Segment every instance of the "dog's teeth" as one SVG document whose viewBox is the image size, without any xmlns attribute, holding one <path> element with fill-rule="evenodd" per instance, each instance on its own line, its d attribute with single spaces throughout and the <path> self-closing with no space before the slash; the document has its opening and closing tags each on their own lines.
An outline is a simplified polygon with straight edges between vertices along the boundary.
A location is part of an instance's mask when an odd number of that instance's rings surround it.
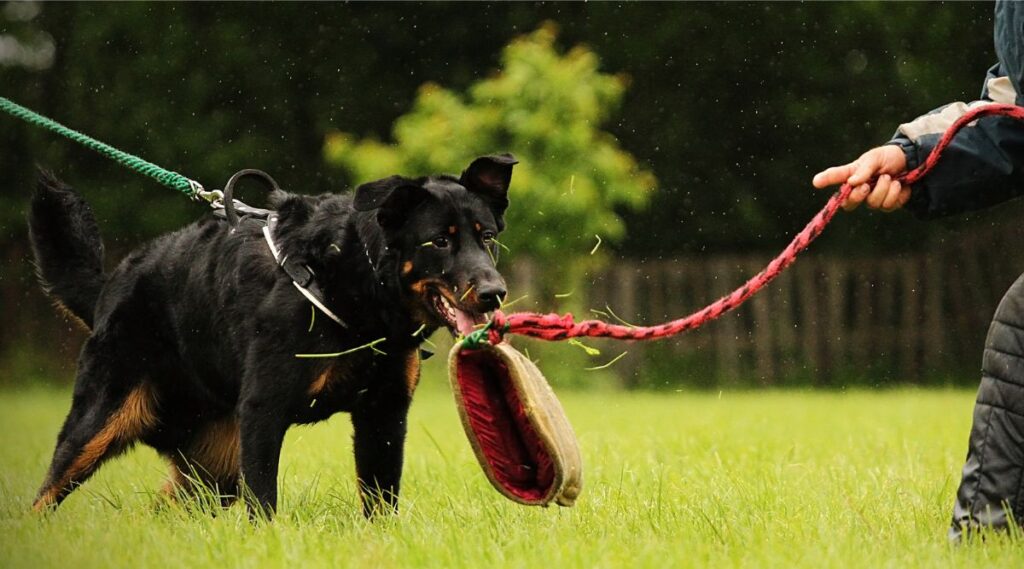
<svg viewBox="0 0 1024 569">
<path fill-rule="evenodd" d="M 457 311 L 448 298 L 441 294 L 435 294 L 434 305 L 439 315 L 445 319 L 450 327 L 455 328 L 457 327 L 458 323 Z"/>
</svg>

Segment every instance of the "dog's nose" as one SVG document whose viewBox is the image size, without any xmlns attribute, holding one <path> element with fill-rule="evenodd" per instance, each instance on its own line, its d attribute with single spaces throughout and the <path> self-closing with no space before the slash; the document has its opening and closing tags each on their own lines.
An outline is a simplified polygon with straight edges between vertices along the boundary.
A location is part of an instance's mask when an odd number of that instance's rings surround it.
<svg viewBox="0 0 1024 569">
<path fill-rule="evenodd" d="M 497 309 L 505 299 L 507 292 L 503 284 L 497 283 L 490 283 L 478 286 L 477 296 L 484 311 L 488 311 Z"/>
</svg>

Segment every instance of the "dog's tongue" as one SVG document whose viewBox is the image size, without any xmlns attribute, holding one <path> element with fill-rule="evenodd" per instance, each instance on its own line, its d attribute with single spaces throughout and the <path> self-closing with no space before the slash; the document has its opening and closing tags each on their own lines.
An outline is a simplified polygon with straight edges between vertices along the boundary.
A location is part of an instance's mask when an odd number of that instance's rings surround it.
<svg viewBox="0 0 1024 569">
<path fill-rule="evenodd" d="M 465 312 L 457 308 L 454 309 L 456 319 L 457 329 L 462 336 L 467 336 L 475 330 L 477 324 L 485 323 L 486 321 L 483 315 L 476 315 Z"/>
</svg>

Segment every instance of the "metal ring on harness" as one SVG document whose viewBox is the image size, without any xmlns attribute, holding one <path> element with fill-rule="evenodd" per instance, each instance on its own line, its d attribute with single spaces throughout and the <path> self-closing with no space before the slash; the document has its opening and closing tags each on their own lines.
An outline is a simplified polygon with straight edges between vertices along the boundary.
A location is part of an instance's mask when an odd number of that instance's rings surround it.
<svg viewBox="0 0 1024 569">
<path fill-rule="evenodd" d="M 243 169 L 233 174 L 226 184 L 223 190 L 223 204 L 227 221 L 229 225 L 232 229 L 237 228 L 239 222 L 239 218 L 236 212 L 233 196 L 234 188 L 235 184 L 244 177 L 252 177 L 261 181 L 269 188 L 271 192 L 282 190 L 277 183 L 269 174 L 257 169 Z"/>
</svg>

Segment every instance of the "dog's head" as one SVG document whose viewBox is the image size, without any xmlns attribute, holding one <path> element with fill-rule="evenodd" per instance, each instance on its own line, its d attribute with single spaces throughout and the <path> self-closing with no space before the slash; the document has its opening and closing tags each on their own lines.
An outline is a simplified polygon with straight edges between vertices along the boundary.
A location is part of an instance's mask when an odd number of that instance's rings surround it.
<svg viewBox="0 0 1024 569">
<path fill-rule="evenodd" d="M 508 204 L 508 191 L 515 158 L 508 154 L 477 157 L 459 177 L 437 176 L 415 179 L 396 176 L 358 186 L 354 202 L 355 210 L 376 212 L 376 221 L 382 229 L 390 258 L 396 263 L 400 286 L 413 308 L 428 326 L 445 326 L 454 333 L 468 334 L 479 324 L 486 322 L 486 313 L 499 308 L 506 295 L 506 285 L 496 266 L 499 246 L 495 239 L 504 228 L 503 216 Z"/>
</svg>

